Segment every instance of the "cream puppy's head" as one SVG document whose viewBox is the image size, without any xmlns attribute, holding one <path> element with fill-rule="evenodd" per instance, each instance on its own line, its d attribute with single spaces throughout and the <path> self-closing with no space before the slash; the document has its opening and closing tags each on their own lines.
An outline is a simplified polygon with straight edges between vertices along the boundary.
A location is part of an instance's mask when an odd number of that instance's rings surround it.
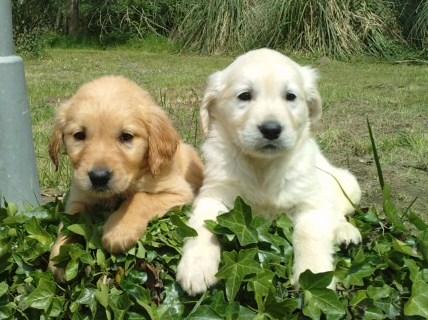
<svg viewBox="0 0 428 320">
<path fill-rule="evenodd" d="M 289 58 L 276 51 L 268 49 L 257 49 L 240 56 L 231 64 L 223 70 L 215 73 L 210 76 L 203 100 L 201 110 L 202 125 L 204 132 L 208 135 L 212 126 L 222 126 L 221 131 L 226 133 L 228 137 L 241 151 L 250 156 L 264 158 L 275 157 L 293 149 L 302 137 L 309 134 L 310 127 L 316 124 L 321 116 L 321 100 L 317 87 L 318 74 L 313 68 L 301 66 Z"/>
<path fill-rule="evenodd" d="M 171 162 L 176 151 L 179 141 L 179 136 L 164 112 L 155 103 L 147 92 L 142 89 L 135 83 L 123 77 L 111 76 L 97 79 L 82 86 L 71 99 L 60 106 L 57 115 L 49 151 L 54 164 L 58 167 L 60 148 L 63 144 L 74 169 L 73 183 L 80 189 L 97 197 L 103 198 L 128 192 L 136 181 L 140 179 L 146 174 L 154 176 L 160 173 L 161 168 Z"/>
</svg>

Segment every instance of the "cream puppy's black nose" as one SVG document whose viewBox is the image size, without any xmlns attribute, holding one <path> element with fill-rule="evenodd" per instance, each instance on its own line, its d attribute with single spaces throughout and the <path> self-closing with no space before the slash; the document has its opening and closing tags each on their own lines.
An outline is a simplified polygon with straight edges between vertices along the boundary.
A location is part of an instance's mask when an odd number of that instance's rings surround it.
<svg viewBox="0 0 428 320">
<path fill-rule="evenodd" d="M 259 131 L 262 133 L 263 137 L 270 140 L 274 140 L 278 138 L 280 135 L 282 131 L 282 127 L 278 122 L 274 121 L 267 121 L 258 126 Z"/>
<path fill-rule="evenodd" d="M 112 172 L 108 170 L 104 169 L 95 169 L 88 172 L 89 177 L 93 187 L 98 188 L 106 187 L 112 175 Z"/>
</svg>

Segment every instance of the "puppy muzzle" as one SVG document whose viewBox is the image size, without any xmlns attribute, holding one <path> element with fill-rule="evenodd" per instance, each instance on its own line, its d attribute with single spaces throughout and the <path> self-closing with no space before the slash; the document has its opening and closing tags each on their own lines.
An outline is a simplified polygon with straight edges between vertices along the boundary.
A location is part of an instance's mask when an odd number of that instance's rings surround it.
<svg viewBox="0 0 428 320">
<path fill-rule="evenodd" d="M 113 175 L 113 172 L 107 169 L 103 168 L 98 168 L 92 170 L 88 172 L 88 175 L 92 185 L 92 189 L 98 192 L 103 192 L 108 190 L 109 189 L 108 185 Z"/>
</svg>

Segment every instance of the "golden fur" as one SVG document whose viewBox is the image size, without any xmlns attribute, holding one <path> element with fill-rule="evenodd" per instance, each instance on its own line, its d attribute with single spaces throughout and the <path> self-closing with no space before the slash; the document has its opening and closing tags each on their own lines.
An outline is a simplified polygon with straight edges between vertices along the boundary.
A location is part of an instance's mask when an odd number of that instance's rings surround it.
<svg viewBox="0 0 428 320">
<path fill-rule="evenodd" d="M 162 216 L 171 209 L 191 202 L 201 185 L 203 176 L 203 165 L 196 152 L 191 146 L 184 144 L 165 113 L 158 107 L 149 94 L 132 81 L 122 77 L 110 76 L 97 79 L 82 86 L 73 97 L 59 108 L 49 150 L 50 157 L 58 169 L 60 152 L 63 145 L 71 161 L 74 171 L 71 189 L 65 210 L 70 215 L 90 212 L 92 207 L 100 203 L 116 205 L 121 199 L 125 199 L 116 211 L 110 215 L 104 226 L 102 239 L 104 248 L 113 253 L 124 252 L 134 245 L 143 234 L 148 224 L 153 218 Z M 50 269 L 54 271 L 57 277 L 61 280 L 63 270 L 56 268 L 52 259 L 59 254 L 60 246 L 70 240 L 60 234 L 51 252 Z M 111 175 L 106 185 L 99 188 L 95 185 L 89 173 L 95 170 L 108 171 Z"/>
</svg>

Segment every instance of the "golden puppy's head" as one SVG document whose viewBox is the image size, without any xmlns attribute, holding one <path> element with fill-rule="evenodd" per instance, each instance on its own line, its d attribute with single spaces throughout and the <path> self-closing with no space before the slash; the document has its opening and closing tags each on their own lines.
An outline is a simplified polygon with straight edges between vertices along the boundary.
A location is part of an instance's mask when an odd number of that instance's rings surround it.
<svg viewBox="0 0 428 320">
<path fill-rule="evenodd" d="M 127 192 L 132 186 L 134 182 L 146 173 L 156 175 L 171 162 L 179 142 L 179 136 L 164 112 L 155 104 L 150 95 L 133 82 L 123 77 L 111 76 L 97 79 L 82 86 L 71 99 L 61 105 L 57 113 L 56 122 L 49 149 L 50 157 L 58 169 L 60 149 L 63 144 L 71 160 L 74 170 L 73 182 L 82 190 L 100 197 L 107 197 Z"/>
<path fill-rule="evenodd" d="M 205 133 L 209 132 L 212 126 L 220 127 L 221 132 L 226 133 L 232 142 L 245 153 L 251 156 L 265 158 L 275 157 L 293 149 L 301 138 L 308 135 L 311 127 L 317 123 L 321 116 L 321 99 L 317 89 L 318 74 L 314 69 L 301 66 L 279 52 L 268 49 L 257 49 L 249 52 L 239 57 L 225 69 L 210 76 L 203 100 L 201 110 L 202 127 Z"/>
</svg>

